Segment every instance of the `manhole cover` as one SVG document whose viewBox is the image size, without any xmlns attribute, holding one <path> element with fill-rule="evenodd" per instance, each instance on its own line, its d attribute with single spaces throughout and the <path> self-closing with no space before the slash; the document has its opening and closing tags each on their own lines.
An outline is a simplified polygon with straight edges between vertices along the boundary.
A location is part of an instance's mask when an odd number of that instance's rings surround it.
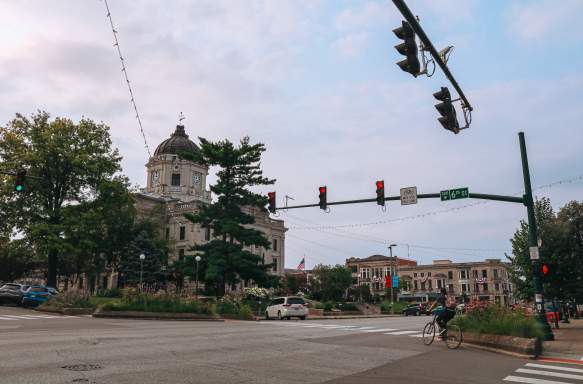
<svg viewBox="0 0 583 384">
<path fill-rule="evenodd" d="M 88 371 L 100 369 L 102 368 L 100 365 L 96 364 L 76 364 L 74 365 L 68 365 L 60 367 L 71 371 Z"/>
</svg>

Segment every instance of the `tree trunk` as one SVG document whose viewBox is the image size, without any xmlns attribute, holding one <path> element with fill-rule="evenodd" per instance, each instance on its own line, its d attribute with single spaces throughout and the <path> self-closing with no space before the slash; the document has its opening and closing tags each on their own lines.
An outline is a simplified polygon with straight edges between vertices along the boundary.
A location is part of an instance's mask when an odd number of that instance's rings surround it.
<svg viewBox="0 0 583 384">
<path fill-rule="evenodd" d="M 56 249 L 50 248 L 48 255 L 48 263 L 47 282 L 47 286 L 57 288 L 57 263 L 58 253 Z"/>
</svg>

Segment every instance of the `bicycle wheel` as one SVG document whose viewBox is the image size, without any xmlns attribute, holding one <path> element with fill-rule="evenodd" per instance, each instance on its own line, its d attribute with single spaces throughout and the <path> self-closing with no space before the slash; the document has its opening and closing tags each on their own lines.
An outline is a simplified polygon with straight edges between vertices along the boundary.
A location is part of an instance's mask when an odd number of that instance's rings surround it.
<svg viewBox="0 0 583 384">
<path fill-rule="evenodd" d="M 446 344 L 449 349 L 456 349 L 461 345 L 463 337 L 462 332 L 459 326 L 455 325 L 449 325 L 447 329 L 447 335 L 444 340 Z"/>
<path fill-rule="evenodd" d="M 423 339 L 423 343 L 428 346 L 431 345 L 434 340 L 435 336 L 435 331 L 436 327 L 434 322 L 430 322 L 425 325 L 425 326 L 423 330 L 422 339 Z"/>
</svg>

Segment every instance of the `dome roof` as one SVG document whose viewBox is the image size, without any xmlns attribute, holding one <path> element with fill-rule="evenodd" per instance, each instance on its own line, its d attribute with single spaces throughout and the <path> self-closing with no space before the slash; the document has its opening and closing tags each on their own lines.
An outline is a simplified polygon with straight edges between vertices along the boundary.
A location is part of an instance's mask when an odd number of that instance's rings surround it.
<svg viewBox="0 0 583 384">
<path fill-rule="evenodd" d="M 174 133 L 170 137 L 159 144 L 154 153 L 154 155 L 169 154 L 177 154 L 180 152 L 198 152 L 199 148 L 193 141 L 189 140 L 188 136 L 185 132 L 185 129 L 183 125 L 177 125 Z"/>
</svg>

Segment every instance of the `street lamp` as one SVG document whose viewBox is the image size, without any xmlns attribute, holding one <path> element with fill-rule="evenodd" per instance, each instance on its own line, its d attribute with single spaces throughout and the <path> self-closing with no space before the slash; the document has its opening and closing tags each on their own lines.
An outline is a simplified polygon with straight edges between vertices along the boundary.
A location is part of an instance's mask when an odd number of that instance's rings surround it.
<svg viewBox="0 0 583 384">
<path fill-rule="evenodd" d="M 201 258 L 198 254 L 195 258 L 196 264 L 196 290 L 195 299 L 198 300 L 198 279 L 199 263 L 201 260 Z"/>
<path fill-rule="evenodd" d="M 144 255 L 143 253 L 139 255 L 140 263 L 140 292 L 142 289 L 143 271 L 143 262 L 145 259 L 145 253 Z"/>
<path fill-rule="evenodd" d="M 391 267 L 391 279 L 390 284 L 391 304 L 391 314 L 394 314 L 394 304 L 393 285 L 393 270 Z M 399 246 L 397 244 L 393 243 L 388 246 L 390 253 L 391 260 L 393 258 L 393 254 L 392 251 L 393 247 Z M 397 264 L 395 262 L 395 270 Z"/>
</svg>

